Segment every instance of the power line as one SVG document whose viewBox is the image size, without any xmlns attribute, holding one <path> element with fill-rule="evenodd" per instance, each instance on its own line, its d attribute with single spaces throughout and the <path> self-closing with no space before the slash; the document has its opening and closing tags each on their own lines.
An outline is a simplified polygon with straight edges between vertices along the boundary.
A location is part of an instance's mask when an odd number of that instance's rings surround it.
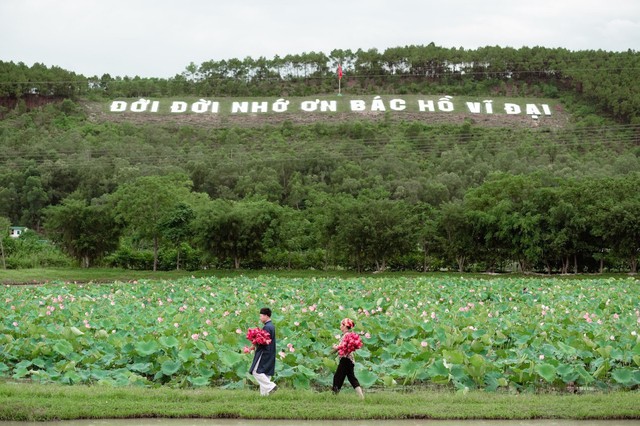
<svg viewBox="0 0 640 426">
<path fill-rule="evenodd" d="M 406 153 L 429 155 L 453 150 L 457 147 L 474 145 L 479 148 L 495 151 L 503 147 L 516 147 L 546 149 L 553 147 L 563 148 L 589 148 L 600 145 L 612 148 L 636 145 L 640 144 L 639 125 L 625 125 L 579 128 L 558 132 L 536 132 L 514 131 L 509 134 L 503 128 L 495 131 L 446 134 L 439 133 L 413 136 L 398 135 L 380 135 L 375 138 L 359 138 L 347 137 L 328 140 L 321 138 L 313 142 L 301 141 L 289 141 L 289 145 L 284 149 L 279 149 L 270 143 L 257 142 L 252 144 L 242 143 L 229 146 L 204 140 L 191 145 L 164 145 L 160 147 L 150 145 L 121 147 L 98 147 L 81 145 L 72 150 L 61 150 L 30 153 L 26 147 L 11 150 L 8 145 L 0 155 L 0 161 L 7 162 L 16 158 L 26 158 L 41 164 L 52 161 L 51 155 L 59 155 L 56 161 L 72 160 L 75 164 L 93 164 L 105 157 L 117 155 L 119 159 L 149 164 L 178 164 L 184 160 L 193 160 L 205 156 L 209 159 L 216 158 L 244 158 L 249 160 L 270 161 L 308 161 L 314 159 L 319 155 L 334 155 L 347 160 L 367 160 L 384 157 L 390 154 L 380 150 L 387 146 L 393 146 L 397 151 L 402 144 L 407 146 Z M 523 142 L 523 133 L 528 138 Z M 166 152 L 158 153 L 159 149 Z"/>
</svg>

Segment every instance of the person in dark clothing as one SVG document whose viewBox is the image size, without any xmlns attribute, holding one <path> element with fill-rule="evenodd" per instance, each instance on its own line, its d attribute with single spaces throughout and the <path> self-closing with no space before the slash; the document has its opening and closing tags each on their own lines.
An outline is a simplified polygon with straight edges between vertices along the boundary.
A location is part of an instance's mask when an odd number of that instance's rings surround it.
<svg viewBox="0 0 640 426">
<path fill-rule="evenodd" d="M 271 341 L 268 345 L 256 345 L 256 349 L 253 361 L 249 371 L 256 379 L 259 384 L 261 395 L 265 396 L 274 392 L 276 388 L 276 384 L 270 380 L 275 372 L 276 350 L 276 336 L 275 327 L 271 321 L 272 310 L 268 308 L 262 308 L 260 311 L 260 321 L 264 324 L 262 329 L 270 333 Z"/>
</svg>

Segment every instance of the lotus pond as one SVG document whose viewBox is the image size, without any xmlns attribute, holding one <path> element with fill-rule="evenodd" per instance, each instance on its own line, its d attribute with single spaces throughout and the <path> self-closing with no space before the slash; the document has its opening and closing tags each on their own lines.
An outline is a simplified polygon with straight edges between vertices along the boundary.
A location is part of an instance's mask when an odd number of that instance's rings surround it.
<svg viewBox="0 0 640 426">
<path fill-rule="evenodd" d="M 259 308 L 272 307 L 279 353 L 275 378 L 279 385 L 300 388 L 329 386 L 337 361 L 330 349 L 339 339 L 339 321 L 346 316 L 354 319 L 365 346 L 356 352 L 356 374 L 364 387 L 392 387 L 411 385 L 443 385 L 463 391 L 470 389 L 591 389 L 634 388 L 640 383 L 640 283 L 633 279 L 592 279 L 586 280 L 523 278 L 466 279 L 462 278 L 286 278 L 264 277 L 196 278 L 167 281 L 141 281 L 134 283 L 88 284 L 52 283 L 40 286 L 5 286 L 0 301 L 0 378 L 69 384 L 88 383 L 116 386 L 128 385 L 189 387 L 214 386 L 237 389 L 252 383 L 247 373 L 252 355 L 243 353 L 246 329 L 259 325 Z"/>
</svg>

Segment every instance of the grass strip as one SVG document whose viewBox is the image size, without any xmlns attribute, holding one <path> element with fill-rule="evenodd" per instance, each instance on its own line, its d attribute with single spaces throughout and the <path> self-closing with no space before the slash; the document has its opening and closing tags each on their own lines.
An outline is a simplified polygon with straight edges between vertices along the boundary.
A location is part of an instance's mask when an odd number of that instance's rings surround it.
<svg viewBox="0 0 640 426">
<path fill-rule="evenodd" d="M 260 397 L 258 390 L 225 390 L 210 388 L 188 390 L 167 388 L 112 388 L 96 386 L 65 386 L 1 382 L 0 387 L 0 421 L 34 421 L 117 418 L 212 418 L 275 419 L 307 420 L 418 419 L 494 419 L 515 420 L 538 419 L 640 419 L 640 391 L 579 394 L 506 394 L 475 392 L 464 394 L 451 392 L 422 390 L 411 392 L 378 391 L 367 393 L 365 401 L 360 401 L 350 388 L 337 396 L 329 392 L 300 391 L 291 389 L 282 389 L 270 397 Z"/>
<path fill-rule="evenodd" d="M 4 285 L 27 284 L 42 284 L 56 282 L 101 283 L 118 281 L 125 282 L 132 282 L 138 280 L 171 280 L 192 277 L 209 277 L 230 278 L 242 276 L 255 277 L 268 275 L 283 278 L 334 278 L 373 277 L 381 278 L 390 277 L 440 277 L 447 276 L 486 279 L 510 277 L 515 278 L 545 279 L 549 278 L 566 279 L 597 279 L 611 278 L 624 279 L 629 278 L 629 274 L 623 273 L 595 274 L 555 275 L 537 275 L 513 273 L 497 274 L 442 272 L 431 272 L 427 273 L 412 271 L 386 272 L 374 274 L 370 272 L 359 273 L 352 271 L 346 271 L 328 270 L 324 271 L 314 270 L 233 270 L 165 271 L 146 271 L 111 268 L 34 268 L 30 269 L 4 270 L 0 268 L 0 284 Z M 634 275 L 636 279 L 640 280 L 640 275 Z"/>
</svg>

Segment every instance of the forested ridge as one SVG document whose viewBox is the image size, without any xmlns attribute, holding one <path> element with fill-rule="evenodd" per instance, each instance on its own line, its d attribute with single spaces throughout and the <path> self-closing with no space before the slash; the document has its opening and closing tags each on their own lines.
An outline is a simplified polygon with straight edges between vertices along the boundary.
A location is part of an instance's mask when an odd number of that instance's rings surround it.
<svg viewBox="0 0 640 426">
<path fill-rule="evenodd" d="M 191 65 L 172 79 L 86 77 L 55 67 L 0 62 L 0 92 L 5 106 L 0 111 L 0 226 L 23 225 L 34 231 L 19 239 L 2 239 L 2 265 L 11 268 L 53 265 L 109 265 L 133 268 L 175 268 L 232 267 L 385 269 L 564 272 L 636 271 L 640 247 L 640 84 L 640 56 L 637 52 L 569 51 L 562 49 L 489 47 L 475 50 L 447 49 L 429 45 L 394 49 L 293 55 L 284 58 L 213 61 Z M 571 115 L 571 122 L 562 128 L 481 127 L 468 120 L 462 124 L 404 120 L 354 118 L 346 122 L 280 123 L 249 127 L 218 127 L 97 121 L 89 118 L 84 102 L 143 96 L 299 96 L 335 93 L 337 63 L 344 67 L 343 87 L 351 94 L 445 94 L 471 96 L 538 96 L 556 99 Z"/>
</svg>

